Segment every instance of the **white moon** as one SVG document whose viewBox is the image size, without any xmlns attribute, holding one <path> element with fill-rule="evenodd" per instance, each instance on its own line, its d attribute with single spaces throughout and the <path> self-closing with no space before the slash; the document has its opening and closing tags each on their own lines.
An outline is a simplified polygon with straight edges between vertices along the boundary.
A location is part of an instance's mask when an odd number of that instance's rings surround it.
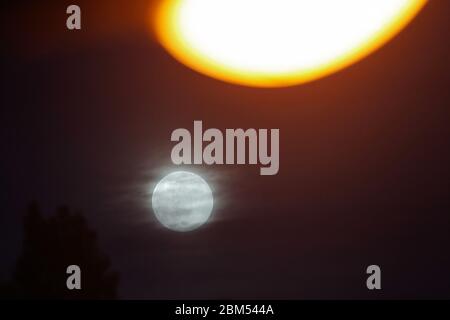
<svg viewBox="0 0 450 320">
<path fill-rule="evenodd" d="M 156 186 L 153 192 L 152 199 L 152 206 L 156 217 L 160 223 L 169 229 L 182 232 L 194 230 L 204 224 L 209 218 L 211 214 L 213 206 L 213 197 L 212 192 L 208 184 L 199 176 L 190 172 L 181 171 L 174 172 L 164 177 Z"/>
</svg>

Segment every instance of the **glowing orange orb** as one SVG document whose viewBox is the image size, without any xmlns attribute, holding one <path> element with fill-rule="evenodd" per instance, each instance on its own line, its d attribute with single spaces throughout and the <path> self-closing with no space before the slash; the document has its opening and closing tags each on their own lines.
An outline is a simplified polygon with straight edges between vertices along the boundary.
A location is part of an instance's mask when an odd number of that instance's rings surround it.
<svg viewBox="0 0 450 320">
<path fill-rule="evenodd" d="M 273 87 L 294 85 L 314 80 L 339 70 L 363 58 L 381 46 L 393 37 L 407 25 L 427 2 L 427 0 L 224 0 L 163 0 L 152 17 L 157 37 L 166 50 L 178 60 L 192 69 L 215 78 L 238 84 L 262 87 Z"/>
</svg>

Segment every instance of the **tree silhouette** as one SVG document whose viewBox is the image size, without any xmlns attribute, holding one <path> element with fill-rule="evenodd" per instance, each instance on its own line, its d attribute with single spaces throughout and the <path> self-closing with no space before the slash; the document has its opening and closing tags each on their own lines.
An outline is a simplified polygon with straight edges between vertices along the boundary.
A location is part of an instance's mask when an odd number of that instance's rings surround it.
<svg viewBox="0 0 450 320">
<path fill-rule="evenodd" d="M 110 270 L 110 262 L 106 255 L 102 254 L 97 245 L 96 234 L 88 226 L 83 216 L 78 213 L 73 213 L 66 207 L 59 208 L 54 216 L 45 219 L 36 204 L 31 204 L 24 220 L 24 228 L 23 251 L 17 261 L 11 282 L 0 286 L 1 296 L 8 298 L 43 299 L 115 299 L 118 282 L 118 275 Z M 69 290 L 66 285 L 66 280 L 70 275 L 65 272 L 69 265 L 78 265 L 81 270 L 81 290 Z"/>
</svg>

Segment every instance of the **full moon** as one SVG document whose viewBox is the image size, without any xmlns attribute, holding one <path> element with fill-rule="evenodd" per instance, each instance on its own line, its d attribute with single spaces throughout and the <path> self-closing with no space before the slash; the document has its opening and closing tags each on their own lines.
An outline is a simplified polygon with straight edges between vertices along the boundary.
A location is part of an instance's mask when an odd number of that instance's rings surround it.
<svg viewBox="0 0 450 320">
<path fill-rule="evenodd" d="M 176 231 L 183 232 L 194 230 L 204 224 L 209 218 L 211 214 L 213 206 L 213 196 L 210 188 L 206 181 L 199 176 L 193 173 L 181 171 L 171 173 L 163 178 L 154 189 L 152 197 L 152 206 L 156 217 L 160 223 L 169 229 Z"/>
<path fill-rule="evenodd" d="M 160 43 L 175 58 L 187 66 L 203 74 L 225 81 L 237 84 L 260 87 L 274 87 L 294 85 L 317 79 L 347 67 L 368 55 L 391 39 L 405 27 L 426 4 L 427 0 L 177 0 L 162 0 L 158 8 L 151 14 L 150 21 Z"/>
</svg>

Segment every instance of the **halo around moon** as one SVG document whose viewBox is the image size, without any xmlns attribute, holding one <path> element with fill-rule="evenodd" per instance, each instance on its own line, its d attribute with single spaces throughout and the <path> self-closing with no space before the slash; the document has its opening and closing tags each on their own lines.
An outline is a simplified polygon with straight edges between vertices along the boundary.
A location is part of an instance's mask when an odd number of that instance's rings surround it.
<svg viewBox="0 0 450 320">
<path fill-rule="evenodd" d="M 164 48 L 176 59 L 194 70 L 217 79 L 237 84 L 261 87 L 274 87 L 294 85 L 314 80 L 335 72 L 356 62 L 380 47 L 402 30 L 426 4 L 428 0 L 220 0 L 162 0 L 150 18 L 157 38 Z"/>
<path fill-rule="evenodd" d="M 169 174 L 162 179 L 155 187 L 152 195 L 152 206 L 156 217 L 161 224 L 169 229 L 176 231 L 183 232 L 194 230 L 207 222 L 212 212 L 213 204 L 213 197 L 211 189 L 204 179 L 194 173 L 183 171 L 178 171 Z"/>
</svg>

